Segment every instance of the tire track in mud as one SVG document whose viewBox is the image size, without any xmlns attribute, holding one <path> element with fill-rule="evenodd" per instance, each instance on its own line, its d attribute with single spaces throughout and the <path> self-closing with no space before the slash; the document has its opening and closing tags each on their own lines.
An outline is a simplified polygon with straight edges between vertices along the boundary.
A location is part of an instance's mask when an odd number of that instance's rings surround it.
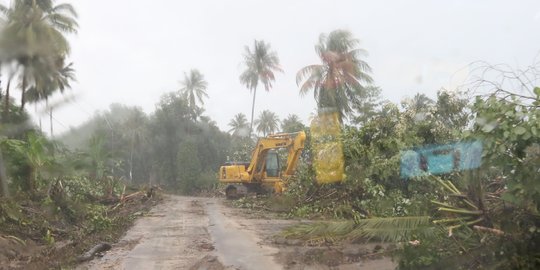
<svg viewBox="0 0 540 270">
<path fill-rule="evenodd" d="M 179 269 L 187 269 L 203 257 L 209 254 L 214 248 L 207 230 L 208 226 L 208 218 L 205 214 L 201 202 L 205 198 L 198 198 L 175 196 L 167 196 L 163 203 L 152 209 L 148 214 L 136 221 L 135 225 L 130 229 L 120 242 L 114 245 L 112 249 L 101 258 L 95 259 L 78 267 L 77 269 Z"/>
<path fill-rule="evenodd" d="M 220 261 L 227 265 L 242 270 L 257 269 L 278 270 L 284 268 L 274 260 L 273 256 L 278 253 L 278 249 L 268 246 L 260 244 L 262 241 L 259 236 L 249 229 L 249 225 L 237 222 L 236 220 L 225 215 L 224 206 L 215 200 L 212 200 L 207 203 L 205 208 L 209 218 L 210 224 L 209 231 L 216 248 L 216 254 Z"/>
</svg>

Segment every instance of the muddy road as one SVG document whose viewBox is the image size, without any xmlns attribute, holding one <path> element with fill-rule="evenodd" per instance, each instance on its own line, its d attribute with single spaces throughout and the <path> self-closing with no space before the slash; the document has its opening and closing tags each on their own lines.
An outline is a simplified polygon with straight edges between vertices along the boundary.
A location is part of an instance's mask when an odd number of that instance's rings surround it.
<svg viewBox="0 0 540 270">
<path fill-rule="evenodd" d="M 252 269 L 289 269 L 294 270 L 309 269 L 392 269 L 396 266 L 389 258 L 381 256 L 373 256 L 373 250 L 380 250 L 382 246 L 372 244 L 353 245 L 334 247 L 308 247 L 297 241 L 286 240 L 274 236 L 282 229 L 300 221 L 276 219 L 270 215 L 255 215 L 246 210 L 232 208 L 225 205 L 222 199 L 178 196 L 167 196 L 162 203 L 153 208 L 148 214 L 138 220 L 122 239 L 117 243 L 102 257 L 81 265 L 76 269 L 191 269 L 195 270 Z"/>
</svg>

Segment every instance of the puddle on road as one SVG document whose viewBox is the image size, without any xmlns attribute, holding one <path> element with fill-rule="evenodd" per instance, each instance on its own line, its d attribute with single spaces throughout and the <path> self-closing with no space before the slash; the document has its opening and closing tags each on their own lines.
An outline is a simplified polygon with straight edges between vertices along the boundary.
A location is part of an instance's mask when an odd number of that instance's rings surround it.
<svg viewBox="0 0 540 270">
<path fill-rule="evenodd" d="M 205 205 L 206 207 L 210 223 L 209 231 L 216 247 L 216 253 L 225 266 L 233 266 L 243 270 L 254 269 L 255 266 L 258 269 L 266 269 L 270 270 L 283 268 L 273 260 L 273 255 L 279 251 L 270 247 L 262 246 L 256 243 L 262 241 L 253 232 L 242 227 L 229 217 L 225 216 L 216 201 Z"/>
</svg>

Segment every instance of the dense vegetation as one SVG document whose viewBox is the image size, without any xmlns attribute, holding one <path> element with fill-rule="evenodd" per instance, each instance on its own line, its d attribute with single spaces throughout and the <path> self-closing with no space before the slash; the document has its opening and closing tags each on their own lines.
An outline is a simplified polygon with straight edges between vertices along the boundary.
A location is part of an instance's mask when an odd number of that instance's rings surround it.
<svg viewBox="0 0 540 270">
<path fill-rule="evenodd" d="M 459 267 L 463 268 L 534 269 L 540 265 L 540 215 L 540 90 L 530 78 L 536 75 L 537 66 L 518 73 L 487 66 L 476 70 L 482 77 L 472 80 L 465 90 L 473 90 L 478 94 L 474 96 L 455 91 L 439 90 L 435 99 L 419 94 L 398 104 L 385 100 L 373 80 L 370 66 L 362 58 L 364 51 L 358 47 L 359 42 L 349 31 L 337 30 L 320 36 L 316 49 L 321 63 L 305 66 L 296 74 L 300 96 L 313 91 L 319 113 L 333 112 L 339 114 L 346 177 L 342 184 L 318 185 L 313 161 L 316 149 L 307 144 L 295 178 L 289 182 L 286 194 L 272 199 L 274 206 L 290 216 L 334 218 L 336 222 L 311 224 L 292 228 L 285 232 L 288 236 L 323 242 L 376 238 L 400 243 L 395 254 L 401 269 Z M 254 120 L 256 91 L 261 83 L 270 92 L 277 72 L 282 72 L 278 55 L 266 41 L 255 41 L 252 48 L 247 46 L 243 55 L 245 68 L 238 78 L 253 94 L 250 122 L 242 112 L 229 121 L 230 130 L 223 132 L 204 112 L 204 101 L 211 86 L 200 71 L 194 69 L 185 73 L 178 89 L 162 96 L 154 112 L 147 114 L 140 108 L 114 104 L 80 126 L 54 138 L 45 136 L 28 118 L 25 103 L 47 103 L 51 95 L 69 88 L 75 77 L 74 67 L 69 61 L 70 48 L 65 35 L 76 33 L 78 27 L 74 8 L 66 3 L 57 5 L 51 0 L 16 0 L 8 7 L 0 6 L 1 15 L 0 58 L 2 75 L 0 143 L 0 175 L 2 195 L 0 222 L 6 233 L 22 235 L 21 231 L 30 231 L 49 244 L 63 232 L 51 223 L 83 223 L 84 233 L 108 229 L 115 222 L 104 202 L 121 198 L 126 186 L 147 187 L 159 186 L 176 193 L 191 194 L 216 188 L 216 169 L 226 160 L 248 160 L 255 137 L 281 132 L 311 131 L 295 114 L 282 120 L 273 112 L 265 110 Z M 399 173 L 402 151 L 428 145 L 439 145 L 472 140 L 482 141 L 482 165 L 478 169 L 406 178 Z M 20 215 L 30 205 L 51 209 L 56 218 L 30 222 Z M 12 97 L 14 88 L 20 92 L 20 100 Z"/>
<path fill-rule="evenodd" d="M 346 165 L 346 180 L 339 186 L 324 186 L 313 184 L 314 170 L 309 161 L 300 169 L 296 180 L 291 183 L 287 196 L 293 200 L 289 214 L 296 216 L 328 216 L 349 221 L 304 225 L 289 229 L 285 235 L 320 241 L 348 240 L 377 238 L 402 243 L 395 253 L 400 269 L 441 268 L 461 268 L 534 269 L 539 267 L 539 205 L 540 137 L 539 122 L 540 88 L 527 78 L 537 76 L 534 67 L 518 72 L 487 66 L 478 67 L 483 77 L 472 80 L 467 87 L 481 94 L 475 97 L 443 90 L 439 91 L 434 101 L 421 93 L 399 105 L 384 101 L 377 102 L 377 88 L 363 86 L 359 83 L 369 77 L 359 75 L 361 70 L 368 70 L 366 64 L 357 60 L 346 51 L 332 51 L 332 57 L 343 61 L 340 66 L 330 61 L 320 52 L 325 72 L 317 71 L 309 77 L 315 84 L 305 81 L 301 91 L 314 87 L 320 110 L 327 111 L 329 106 L 341 113 L 342 117 L 350 117 L 352 125 L 344 124 L 342 128 L 342 140 Z M 483 144 L 482 165 L 479 169 L 453 172 L 437 176 L 428 174 L 410 178 L 400 176 L 400 159 L 403 151 L 423 146 L 445 145 L 454 142 L 479 140 Z M 336 43 L 344 42 L 343 48 L 356 42 L 342 41 L 347 35 L 339 37 L 334 33 Z M 358 91 L 357 96 L 363 104 L 354 99 L 339 97 L 349 95 L 347 91 Z M 325 91 L 337 96 L 328 98 L 319 93 Z M 324 83 L 333 71 L 331 84 Z M 307 68 L 299 72 L 299 77 L 305 76 Z M 348 74 L 357 81 L 345 78 Z M 317 47 L 330 49 L 329 45 Z"/>
</svg>

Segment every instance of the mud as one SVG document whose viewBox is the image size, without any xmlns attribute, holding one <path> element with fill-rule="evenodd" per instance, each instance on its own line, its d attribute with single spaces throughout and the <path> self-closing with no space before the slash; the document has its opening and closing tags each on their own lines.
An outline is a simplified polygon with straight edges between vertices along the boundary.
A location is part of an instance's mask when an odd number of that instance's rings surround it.
<svg viewBox="0 0 540 270">
<path fill-rule="evenodd" d="M 103 257 L 79 266 L 77 269 L 187 269 L 203 257 L 209 254 L 214 248 L 208 233 L 208 219 L 202 206 L 196 198 L 173 196 L 167 196 L 162 204 L 155 207 L 146 215 L 140 218 L 122 239 L 108 252 Z"/>
<path fill-rule="evenodd" d="M 222 199 L 194 197 L 167 196 L 161 204 L 155 207 L 146 215 L 137 220 L 132 229 L 102 257 L 81 265 L 76 269 L 182 269 L 199 270 L 290 269 L 294 270 L 307 269 L 394 269 L 396 265 L 386 256 L 387 246 L 375 243 L 367 244 L 351 244 L 336 246 L 310 246 L 298 240 L 289 240 L 276 236 L 283 229 L 301 221 L 280 219 L 270 213 L 260 214 L 244 209 L 236 209 L 225 205 Z"/>
</svg>

